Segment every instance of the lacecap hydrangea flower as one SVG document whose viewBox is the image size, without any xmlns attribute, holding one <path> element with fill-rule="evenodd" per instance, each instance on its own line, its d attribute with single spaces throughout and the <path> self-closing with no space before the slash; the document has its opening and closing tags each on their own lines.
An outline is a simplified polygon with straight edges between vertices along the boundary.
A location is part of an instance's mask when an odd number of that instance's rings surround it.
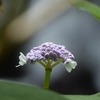
<svg viewBox="0 0 100 100">
<path fill-rule="evenodd" d="M 77 65 L 77 61 L 76 63 L 75 58 L 72 53 L 65 48 L 66 47 L 62 45 L 58 45 L 51 42 L 47 42 L 45 43 L 44 43 L 37 47 L 33 47 L 30 51 L 30 52 L 27 53 L 26 56 L 22 53 L 20 51 L 19 61 L 19 65 L 15 66 L 17 67 L 25 65 L 27 62 L 31 62 L 29 63 L 34 64 L 36 62 L 40 63 L 45 69 L 51 69 L 60 63 L 64 63 L 63 64 L 68 72 L 71 72 L 73 68 L 74 70 Z"/>
</svg>

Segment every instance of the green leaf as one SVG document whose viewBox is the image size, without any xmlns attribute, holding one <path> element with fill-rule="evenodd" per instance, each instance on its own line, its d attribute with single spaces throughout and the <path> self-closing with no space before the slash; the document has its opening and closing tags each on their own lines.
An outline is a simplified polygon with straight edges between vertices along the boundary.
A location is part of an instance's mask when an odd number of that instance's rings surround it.
<svg viewBox="0 0 100 100">
<path fill-rule="evenodd" d="M 81 1 L 79 2 L 75 5 L 75 6 L 80 9 L 84 11 L 86 11 L 93 15 L 94 16 L 99 20 L 100 20 L 100 7 L 90 2 L 86 1 Z"/>
<path fill-rule="evenodd" d="M 100 100 L 100 93 L 93 95 L 67 95 L 63 96 L 67 99 L 72 100 Z"/>
<path fill-rule="evenodd" d="M 22 84 L 14 83 L 15 82 L 0 81 L 0 100 L 66 100 L 64 97 L 56 93 L 46 90 L 45 90 L 41 88 L 36 87 Z"/>
<path fill-rule="evenodd" d="M 0 100 L 100 100 L 100 93 L 93 95 L 64 95 L 58 94 L 54 92 L 48 90 L 44 90 L 44 89 L 29 85 L 21 84 L 13 82 L 4 81 L 0 81 Z"/>
</svg>

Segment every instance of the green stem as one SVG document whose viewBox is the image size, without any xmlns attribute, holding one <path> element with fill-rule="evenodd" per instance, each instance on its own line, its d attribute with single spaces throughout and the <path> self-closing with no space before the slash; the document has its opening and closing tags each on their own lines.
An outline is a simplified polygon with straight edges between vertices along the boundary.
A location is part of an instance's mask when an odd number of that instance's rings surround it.
<svg viewBox="0 0 100 100">
<path fill-rule="evenodd" d="M 53 68 L 57 65 L 62 62 L 62 59 L 61 59 L 55 63 L 51 65 L 51 68 Z"/>
<path fill-rule="evenodd" d="M 44 89 L 48 89 L 49 87 L 50 81 L 50 77 L 52 69 L 45 69 L 45 76 L 44 85 Z"/>
<path fill-rule="evenodd" d="M 44 67 L 46 67 L 45 63 L 40 60 L 38 62 Z"/>
</svg>

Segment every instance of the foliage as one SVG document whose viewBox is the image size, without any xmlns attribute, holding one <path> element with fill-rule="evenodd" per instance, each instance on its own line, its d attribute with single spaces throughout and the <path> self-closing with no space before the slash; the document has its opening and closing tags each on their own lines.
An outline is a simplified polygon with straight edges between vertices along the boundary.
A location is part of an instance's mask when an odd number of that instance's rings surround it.
<svg viewBox="0 0 100 100">
<path fill-rule="evenodd" d="M 65 98 L 69 100 L 100 100 L 100 93 L 98 93 L 94 95 L 66 95 Z"/>
<path fill-rule="evenodd" d="M 14 82 L 0 81 L 0 100 L 66 100 L 66 99 L 56 93 L 51 92 L 47 90 L 42 89 L 37 87 L 27 85 L 15 83 Z"/>
<path fill-rule="evenodd" d="M 51 91 L 45 90 L 44 89 L 33 86 L 22 84 L 17 83 L 13 82 L 4 81 L 0 81 L 0 100 L 100 100 L 100 94 L 92 95 L 91 96 L 87 95 L 61 95 L 57 93 Z"/>
<path fill-rule="evenodd" d="M 75 6 L 81 10 L 86 11 L 93 15 L 94 16 L 99 20 L 100 20 L 100 7 L 88 1 L 82 1 L 78 3 L 75 5 Z"/>
</svg>

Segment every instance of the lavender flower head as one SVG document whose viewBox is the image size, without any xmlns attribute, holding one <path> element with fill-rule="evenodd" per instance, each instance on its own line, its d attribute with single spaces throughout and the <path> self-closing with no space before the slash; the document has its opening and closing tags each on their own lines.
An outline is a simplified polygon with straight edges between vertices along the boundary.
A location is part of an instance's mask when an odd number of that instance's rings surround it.
<svg viewBox="0 0 100 100">
<path fill-rule="evenodd" d="M 30 51 L 30 52 L 26 54 L 26 56 L 23 55 L 25 54 L 20 53 L 19 59 L 20 61 L 19 60 L 19 65 L 18 65 L 15 67 L 22 66 L 28 62 L 33 63 L 38 62 L 44 66 L 46 68 L 52 68 L 56 66 L 58 64 L 62 62 L 63 63 L 65 67 L 68 72 L 72 72 L 70 71 L 75 68 L 77 64 L 78 63 L 73 60 L 75 59 L 73 55 L 70 51 L 66 50 L 65 46 L 61 45 L 58 45 L 51 42 L 48 42 L 44 43 L 37 47 L 33 47 Z"/>
</svg>

